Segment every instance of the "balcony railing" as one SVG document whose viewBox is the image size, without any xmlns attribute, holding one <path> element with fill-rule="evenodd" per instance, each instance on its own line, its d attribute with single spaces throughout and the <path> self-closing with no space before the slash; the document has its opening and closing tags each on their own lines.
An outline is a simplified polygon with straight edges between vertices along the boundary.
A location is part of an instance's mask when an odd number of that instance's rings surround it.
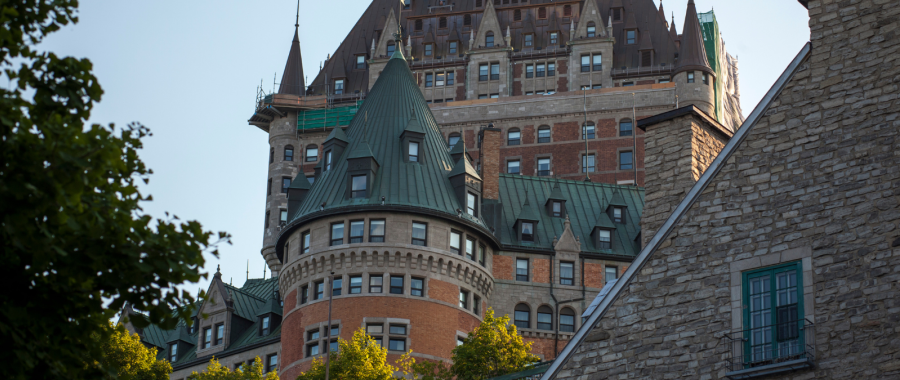
<svg viewBox="0 0 900 380">
<path fill-rule="evenodd" d="M 733 332 L 725 336 L 730 342 L 730 357 L 726 360 L 729 371 L 726 376 L 731 379 L 747 379 L 771 375 L 784 372 L 810 368 L 814 365 L 815 353 L 815 337 L 814 324 L 806 319 L 773 325 Z"/>
<path fill-rule="evenodd" d="M 646 75 L 667 74 L 671 74 L 674 69 L 674 65 L 658 65 L 660 66 L 641 67 L 633 68 L 613 69 L 610 74 L 614 77 L 633 76 Z"/>
</svg>

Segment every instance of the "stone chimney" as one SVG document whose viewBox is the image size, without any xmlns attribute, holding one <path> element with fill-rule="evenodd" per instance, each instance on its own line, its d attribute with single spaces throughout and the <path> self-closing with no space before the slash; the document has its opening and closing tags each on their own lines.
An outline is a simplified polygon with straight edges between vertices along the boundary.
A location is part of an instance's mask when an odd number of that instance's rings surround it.
<svg viewBox="0 0 900 380">
<path fill-rule="evenodd" d="M 638 127 L 645 131 L 644 137 L 645 151 L 644 157 L 645 177 L 645 203 L 641 218 L 642 247 L 649 241 L 682 200 L 734 134 L 693 104 L 684 107 L 638 121 Z"/>
<path fill-rule="evenodd" d="M 499 200 L 499 172 L 501 164 L 499 152 L 501 141 L 501 130 L 493 127 L 493 124 L 489 124 L 487 128 L 482 129 L 479 133 L 480 140 L 481 176 L 483 180 L 483 188 L 482 193 L 484 199 Z"/>
</svg>

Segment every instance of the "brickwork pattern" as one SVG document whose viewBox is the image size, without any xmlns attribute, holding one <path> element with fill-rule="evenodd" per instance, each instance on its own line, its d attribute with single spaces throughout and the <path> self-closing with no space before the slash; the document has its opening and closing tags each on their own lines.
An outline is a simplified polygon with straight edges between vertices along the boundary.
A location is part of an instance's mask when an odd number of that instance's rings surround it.
<svg viewBox="0 0 900 380">
<path fill-rule="evenodd" d="M 533 267 L 532 271 L 533 275 L 532 282 L 538 283 L 542 283 L 546 284 L 550 283 L 549 260 L 547 259 L 532 259 Z"/>
<path fill-rule="evenodd" d="M 460 289 L 458 285 L 453 284 L 435 279 L 431 279 L 427 281 L 429 287 L 428 294 L 429 298 L 453 304 L 458 302 Z"/>
<path fill-rule="evenodd" d="M 770 376 L 765 379 L 894 379 L 900 376 L 900 248 L 891 246 L 900 233 L 900 140 L 897 136 L 900 120 L 898 97 L 900 9 L 893 0 L 844 1 L 814 0 L 809 2 L 812 52 L 743 143 L 643 269 L 618 298 L 583 345 L 577 350 L 557 378 L 723 379 L 728 370 L 725 359 L 731 350 L 723 334 L 741 330 L 741 316 L 731 314 L 742 271 L 791 258 L 791 252 L 809 250 L 809 278 L 814 294 L 805 301 L 806 313 L 815 316 L 815 368 Z M 678 202 L 677 195 L 652 196 L 653 181 L 648 176 L 646 215 L 661 204 Z M 680 180 L 689 181 L 691 166 L 683 165 Z M 758 264 L 734 268 L 738 261 Z"/>
<path fill-rule="evenodd" d="M 510 281 L 514 280 L 514 258 L 509 256 L 495 255 L 493 258 L 493 275 L 495 279 L 510 280 Z"/>
</svg>

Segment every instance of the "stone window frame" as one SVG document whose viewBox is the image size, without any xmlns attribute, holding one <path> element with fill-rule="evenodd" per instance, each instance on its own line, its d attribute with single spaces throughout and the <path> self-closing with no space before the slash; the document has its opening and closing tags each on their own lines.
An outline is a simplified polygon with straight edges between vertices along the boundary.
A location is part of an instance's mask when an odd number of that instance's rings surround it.
<svg viewBox="0 0 900 380">
<path fill-rule="evenodd" d="M 732 316 L 731 327 L 731 332 L 739 332 L 744 330 L 743 317 L 743 272 L 800 261 L 802 269 L 803 301 L 803 317 L 811 321 L 815 321 L 815 300 L 812 259 L 812 247 L 806 246 L 778 252 L 771 253 L 731 262 L 730 267 L 731 312 Z"/>
<path fill-rule="evenodd" d="M 616 164 L 615 171 L 631 171 L 635 170 L 636 166 L 636 160 L 633 147 L 625 147 L 623 148 L 618 148 L 616 151 Z M 621 152 L 632 152 L 632 168 L 626 169 L 621 169 Z"/>
<path fill-rule="evenodd" d="M 522 175 L 522 157 L 520 156 L 508 156 L 510 157 L 505 157 L 505 160 L 504 173 L 508 174 L 521 175 Z M 519 162 L 519 172 L 517 173 L 509 173 L 509 162 L 513 162 L 511 161 L 515 161 Z"/>
<path fill-rule="evenodd" d="M 553 154 L 537 154 L 534 158 L 534 163 L 535 175 L 540 177 L 539 172 L 540 171 L 539 164 L 540 159 L 550 159 L 549 166 L 549 174 L 544 177 L 549 177 L 553 175 Z M 520 170 L 521 173 L 521 167 Z"/>
<path fill-rule="evenodd" d="M 408 351 L 411 345 L 411 333 L 412 325 L 409 319 L 376 317 L 363 317 L 361 325 L 365 330 L 368 324 L 382 324 L 382 333 L 380 334 L 382 338 L 382 347 L 392 352 L 400 352 L 389 350 L 389 342 L 391 338 L 396 339 L 402 338 L 405 339 L 405 349 Z M 404 325 L 406 329 L 406 335 L 390 334 L 390 325 Z"/>
<path fill-rule="evenodd" d="M 323 351 L 323 341 L 326 342 L 324 349 L 326 350 L 330 348 L 329 344 L 332 337 L 330 327 L 328 321 L 324 321 L 308 325 L 304 327 L 303 335 L 304 351 L 304 358 L 311 358 L 312 356 L 308 355 L 306 350 L 315 342 L 317 342 L 319 347 L 319 353 L 316 355 L 324 355 L 327 351 Z M 340 333 L 343 329 L 343 327 L 340 319 L 332 319 L 331 326 L 338 326 L 338 334 L 333 338 L 336 339 L 340 337 Z M 313 330 L 317 330 L 319 333 L 319 337 L 314 340 L 309 340 L 309 336 L 308 333 Z M 329 336 L 324 337 L 324 327 L 329 327 Z"/>
<path fill-rule="evenodd" d="M 579 168 L 579 173 L 596 173 L 600 171 L 598 165 L 599 167 L 599 154 L 597 150 L 588 150 L 586 154 L 584 151 L 580 152 L 579 155 L 580 160 L 578 160 Z M 585 157 L 586 155 L 594 157 L 594 170 L 589 172 L 584 171 Z M 595 127 L 595 136 L 596 134 L 596 125 Z"/>
<path fill-rule="evenodd" d="M 553 127 L 548 124 L 542 124 L 534 129 L 534 141 L 538 144 L 548 144 L 553 142 Z M 541 141 L 540 132 L 542 131 L 547 131 L 548 136 L 546 141 Z"/>
</svg>

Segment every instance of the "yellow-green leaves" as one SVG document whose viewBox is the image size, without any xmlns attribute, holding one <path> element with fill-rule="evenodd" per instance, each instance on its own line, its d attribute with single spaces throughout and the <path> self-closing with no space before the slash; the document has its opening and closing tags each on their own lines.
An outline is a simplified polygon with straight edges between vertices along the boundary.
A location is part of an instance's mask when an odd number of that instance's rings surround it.
<svg viewBox="0 0 900 380">
<path fill-rule="evenodd" d="M 213 357 L 204 372 L 194 372 L 187 378 L 190 380 L 279 380 L 278 374 L 274 371 L 265 373 L 261 359 L 257 355 L 253 364 L 249 366 L 245 364 L 233 371 L 222 365 L 218 360 Z"/>
<path fill-rule="evenodd" d="M 170 362 L 163 360 L 157 360 L 157 350 L 145 347 L 137 334 L 130 334 L 121 326 L 114 327 L 110 325 L 111 335 L 102 344 L 104 355 L 99 362 L 103 368 L 115 375 L 121 380 L 168 380 L 172 369 Z"/>
<path fill-rule="evenodd" d="M 387 349 L 377 344 L 375 340 L 366 334 L 364 328 L 357 329 L 349 342 L 339 338 L 339 351 L 331 353 L 329 378 L 333 380 L 388 380 L 393 379 L 393 373 L 399 370 L 386 362 Z M 296 380 L 325 380 L 324 358 L 320 357 L 314 359 L 310 370 L 300 375 Z"/>
</svg>

